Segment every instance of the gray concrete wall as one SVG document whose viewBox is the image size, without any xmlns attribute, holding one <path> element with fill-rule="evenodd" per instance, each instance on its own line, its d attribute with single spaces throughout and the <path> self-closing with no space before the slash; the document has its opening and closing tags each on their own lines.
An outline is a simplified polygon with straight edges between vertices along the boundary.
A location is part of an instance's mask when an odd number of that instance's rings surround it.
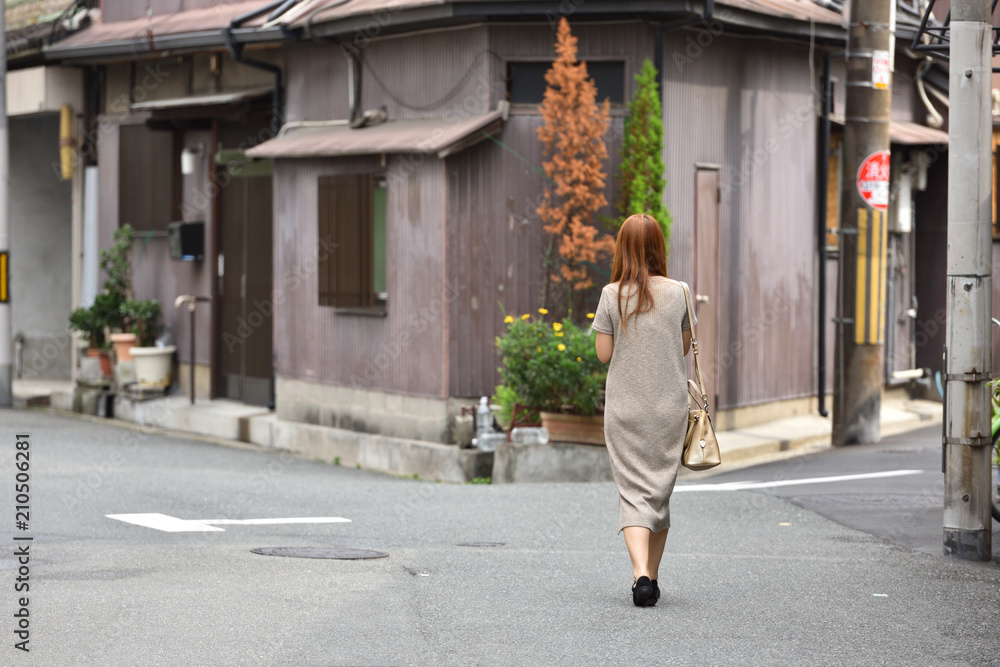
<svg viewBox="0 0 1000 667">
<path fill-rule="evenodd" d="M 461 402 L 456 399 L 442 399 L 393 393 L 290 379 L 278 376 L 276 380 L 276 414 L 283 420 L 409 439 L 449 444 L 454 442 L 453 417 L 459 410 Z"/>
<path fill-rule="evenodd" d="M 59 162 L 59 117 L 54 115 L 10 119 L 10 213 L 11 217 L 10 266 L 12 333 L 24 337 L 22 378 L 67 379 L 71 377 L 71 338 L 68 328 L 72 289 L 71 264 L 72 227 L 71 222 L 71 183 L 61 180 L 53 166 Z"/>
</svg>

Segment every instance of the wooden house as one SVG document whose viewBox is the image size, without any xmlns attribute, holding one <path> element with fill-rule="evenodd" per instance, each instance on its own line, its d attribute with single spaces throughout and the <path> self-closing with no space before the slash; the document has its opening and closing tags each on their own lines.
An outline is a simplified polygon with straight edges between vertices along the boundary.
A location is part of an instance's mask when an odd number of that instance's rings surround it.
<svg viewBox="0 0 1000 667">
<path fill-rule="evenodd" d="M 198 331 L 200 382 L 205 394 L 273 405 L 282 420 L 444 443 L 454 442 L 453 423 L 460 406 L 493 391 L 498 379 L 494 337 L 503 331 L 503 315 L 537 309 L 546 239 L 536 212 L 542 192 L 539 104 L 560 16 L 567 16 L 601 98 L 611 99 L 607 199 L 614 202 L 615 174 L 634 77 L 647 57 L 659 67 L 662 83 L 666 203 L 673 215 L 669 273 L 692 284 L 698 296 L 699 332 L 720 427 L 733 427 L 816 410 L 820 367 L 832 365 L 836 235 L 825 234 L 837 211 L 817 210 L 820 189 L 838 188 L 835 123 L 830 182 L 820 182 L 821 75 L 826 54 L 844 48 L 843 18 L 830 4 L 788 0 L 742 0 L 691 2 L 363 0 L 224 4 L 184 0 L 176 11 L 148 16 L 139 0 L 107 9 L 102 22 L 49 49 L 49 58 L 100 71 L 98 158 L 102 235 L 124 221 L 142 220 L 144 263 L 136 277 L 142 291 L 169 304 L 177 293 L 195 291 L 215 298 Z M 946 133 L 926 125 L 929 89 L 941 90 L 942 70 L 906 56 L 901 41 L 896 55 L 892 134 L 898 174 L 906 174 L 908 201 L 896 203 L 890 217 L 918 201 L 916 230 L 943 226 L 943 182 L 915 177 L 943 168 Z M 913 365 L 915 320 L 905 316 L 921 286 L 899 270 L 889 304 L 895 353 L 887 353 L 886 378 Z M 166 223 L 181 218 L 205 223 L 204 259 L 172 263 L 162 233 Z M 894 227 L 893 267 L 911 266 L 921 251 L 920 234 Z M 835 63 L 834 122 L 843 109 L 842 65 Z M 199 156 L 195 172 L 181 175 L 177 166 L 182 151 Z M 170 314 L 185 360 L 186 320 Z M 944 252 L 934 241 L 923 251 Z"/>
</svg>

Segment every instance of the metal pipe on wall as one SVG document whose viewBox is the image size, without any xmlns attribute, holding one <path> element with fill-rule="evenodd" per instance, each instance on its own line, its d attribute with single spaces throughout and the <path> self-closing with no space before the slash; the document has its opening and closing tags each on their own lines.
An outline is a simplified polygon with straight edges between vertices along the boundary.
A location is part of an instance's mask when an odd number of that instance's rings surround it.
<svg viewBox="0 0 1000 667">
<path fill-rule="evenodd" d="M 828 200 L 828 190 L 831 126 L 831 116 L 833 104 L 832 63 L 834 59 L 843 58 L 844 52 L 828 53 L 824 60 L 822 79 L 823 91 L 820 148 L 820 181 L 818 189 L 817 224 L 817 238 L 819 259 L 818 276 L 818 327 L 817 346 L 818 352 L 817 393 L 819 414 L 824 417 L 830 415 L 825 406 L 826 366 L 826 307 L 827 273 L 826 227 Z"/>
<path fill-rule="evenodd" d="M 234 17 L 231 22 L 229 27 L 225 29 L 225 40 L 231 56 L 235 62 L 266 71 L 274 75 L 274 87 L 272 97 L 272 116 L 271 129 L 274 136 L 279 132 L 282 124 L 283 70 L 277 65 L 243 57 L 244 44 L 236 42 L 232 32 L 244 22 L 283 7 L 287 10 L 285 0 L 276 0 L 263 6 Z"/>
</svg>

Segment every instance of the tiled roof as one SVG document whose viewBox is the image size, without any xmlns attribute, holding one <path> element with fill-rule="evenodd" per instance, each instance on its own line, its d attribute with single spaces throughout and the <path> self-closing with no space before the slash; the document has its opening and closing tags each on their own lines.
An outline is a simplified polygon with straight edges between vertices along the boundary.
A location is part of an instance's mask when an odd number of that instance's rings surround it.
<svg viewBox="0 0 1000 667">
<path fill-rule="evenodd" d="M 72 4 L 72 0 L 6 0 L 6 9 L 5 13 L 6 27 L 7 32 L 18 30 L 41 23 L 48 23 L 52 21 Z"/>
</svg>

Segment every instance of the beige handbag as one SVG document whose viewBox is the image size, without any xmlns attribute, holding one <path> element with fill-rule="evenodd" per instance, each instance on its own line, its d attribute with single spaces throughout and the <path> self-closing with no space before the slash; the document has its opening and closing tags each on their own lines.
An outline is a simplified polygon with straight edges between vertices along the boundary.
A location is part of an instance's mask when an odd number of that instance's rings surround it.
<svg viewBox="0 0 1000 667">
<path fill-rule="evenodd" d="M 688 392 L 694 397 L 696 407 L 689 410 L 689 417 L 681 462 L 686 467 L 693 470 L 706 470 L 721 464 L 721 453 L 708 410 L 708 400 L 701 369 L 690 297 L 687 286 L 682 284 L 684 292 L 691 333 L 691 346 L 694 353 L 696 375 L 698 380 L 698 386 L 692 380 L 688 379 Z"/>
</svg>

